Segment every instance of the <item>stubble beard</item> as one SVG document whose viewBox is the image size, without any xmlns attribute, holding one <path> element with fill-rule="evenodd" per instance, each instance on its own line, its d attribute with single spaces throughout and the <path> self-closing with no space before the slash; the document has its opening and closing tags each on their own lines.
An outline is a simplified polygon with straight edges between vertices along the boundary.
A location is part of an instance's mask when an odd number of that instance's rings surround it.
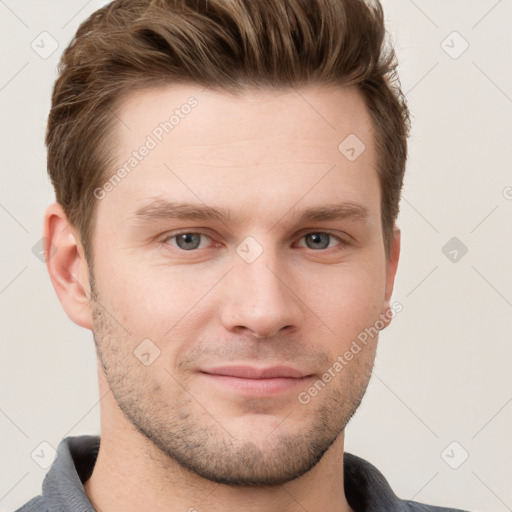
<svg viewBox="0 0 512 512">
<path fill-rule="evenodd" d="M 306 417 L 301 408 L 306 406 L 298 403 L 292 414 L 271 432 L 263 432 L 257 444 L 244 432 L 233 433 L 223 426 L 223 418 L 215 418 L 169 375 L 165 389 L 161 389 L 160 384 L 151 380 L 151 367 L 144 367 L 133 355 L 133 347 L 128 346 L 125 333 L 93 299 L 91 305 L 94 320 L 93 333 L 98 357 L 115 401 L 125 417 L 139 433 L 152 443 L 167 457 L 169 464 L 177 463 L 183 468 L 210 481 L 231 486 L 274 487 L 298 478 L 313 468 L 343 431 L 360 404 L 368 384 L 373 364 L 373 357 L 360 367 L 358 373 L 344 378 L 347 386 L 343 389 L 330 383 L 310 404 L 316 408 Z M 286 424 L 292 417 L 309 419 L 302 430 L 288 432 Z M 97 300 L 97 295 L 93 290 L 92 297 Z M 174 396 L 168 391 L 175 388 Z"/>
</svg>

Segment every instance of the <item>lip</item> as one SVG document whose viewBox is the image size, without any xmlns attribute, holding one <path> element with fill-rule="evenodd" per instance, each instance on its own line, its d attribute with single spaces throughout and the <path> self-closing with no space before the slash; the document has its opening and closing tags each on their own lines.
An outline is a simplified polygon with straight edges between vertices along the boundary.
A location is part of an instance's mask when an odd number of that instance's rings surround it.
<svg viewBox="0 0 512 512">
<path fill-rule="evenodd" d="M 261 379 L 284 378 L 301 378 L 306 376 L 304 373 L 294 368 L 287 366 L 276 366 L 263 368 L 259 368 L 250 366 L 225 366 L 200 370 L 204 373 L 212 375 L 217 375 L 235 377 L 247 379 Z"/>
<path fill-rule="evenodd" d="M 251 366 L 223 366 L 213 368 L 201 369 L 200 374 L 210 382 L 246 395 L 257 396 L 268 396 L 291 391 L 312 377 L 294 368 L 287 366 L 276 366 L 263 368 L 259 368 Z"/>
</svg>

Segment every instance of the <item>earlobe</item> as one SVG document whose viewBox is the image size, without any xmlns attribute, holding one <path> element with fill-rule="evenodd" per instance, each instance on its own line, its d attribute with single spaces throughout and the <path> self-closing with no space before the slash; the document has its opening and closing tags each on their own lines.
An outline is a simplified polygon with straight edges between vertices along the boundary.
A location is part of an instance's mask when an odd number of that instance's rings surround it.
<svg viewBox="0 0 512 512">
<path fill-rule="evenodd" d="M 88 329 L 92 329 L 92 317 L 90 306 L 89 270 L 84 255 L 83 249 L 76 230 L 70 223 L 60 203 L 53 203 L 46 208 L 43 229 L 46 254 L 46 265 L 53 285 L 60 302 L 69 318 L 78 325 Z"/>
<path fill-rule="evenodd" d="M 386 277 L 385 298 L 381 312 L 381 317 L 387 328 L 391 320 L 394 315 L 394 311 L 391 310 L 391 299 L 394 287 L 394 282 L 397 270 L 400 253 L 401 239 L 401 233 L 399 228 L 395 228 L 393 234 L 393 238 L 390 243 L 390 248 L 389 255 L 386 260 Z"/>
</svg>

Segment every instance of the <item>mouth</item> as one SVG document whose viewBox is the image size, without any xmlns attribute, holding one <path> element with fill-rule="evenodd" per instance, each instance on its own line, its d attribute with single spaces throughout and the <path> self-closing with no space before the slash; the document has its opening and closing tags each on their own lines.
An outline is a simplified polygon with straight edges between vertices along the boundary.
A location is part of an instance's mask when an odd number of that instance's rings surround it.
<svg viewBox="0 0 512 512">
<path fill-rule="evenodd" d="M 313 377 L 313 375 L 304 373 L 297 369 L 287 366 L 278 366 L 263 368 L 258 368 L 250 366 L 225 366 L 200 370 L 200 375 L 206 379 L 212 384 L 217 385 L 225 389 L 252 396 L 266 396 L 289 392 L 304 384 Z"/>
</svg>

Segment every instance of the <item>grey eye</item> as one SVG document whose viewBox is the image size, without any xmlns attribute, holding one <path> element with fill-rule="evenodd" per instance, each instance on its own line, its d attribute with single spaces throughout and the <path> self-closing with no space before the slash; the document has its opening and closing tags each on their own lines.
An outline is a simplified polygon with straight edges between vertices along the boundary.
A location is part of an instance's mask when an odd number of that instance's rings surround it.
<svg viewBox="0 0 512 512">
<path fill-rule="evenodd" d="M 200 245 L 202 233 L 183 233 L 175 236 L 176 244 L 180 249 L 186 250 L 190 250 L 197 249 Z"/>
<path fill-rule="evenodd" d="M 308 248 L 315 249 L 326 249 L 329 245 L 331 235 L 328 233 L 322 233 L 310 233 L 305 236 L 306 244 Z"/>
</svg>

